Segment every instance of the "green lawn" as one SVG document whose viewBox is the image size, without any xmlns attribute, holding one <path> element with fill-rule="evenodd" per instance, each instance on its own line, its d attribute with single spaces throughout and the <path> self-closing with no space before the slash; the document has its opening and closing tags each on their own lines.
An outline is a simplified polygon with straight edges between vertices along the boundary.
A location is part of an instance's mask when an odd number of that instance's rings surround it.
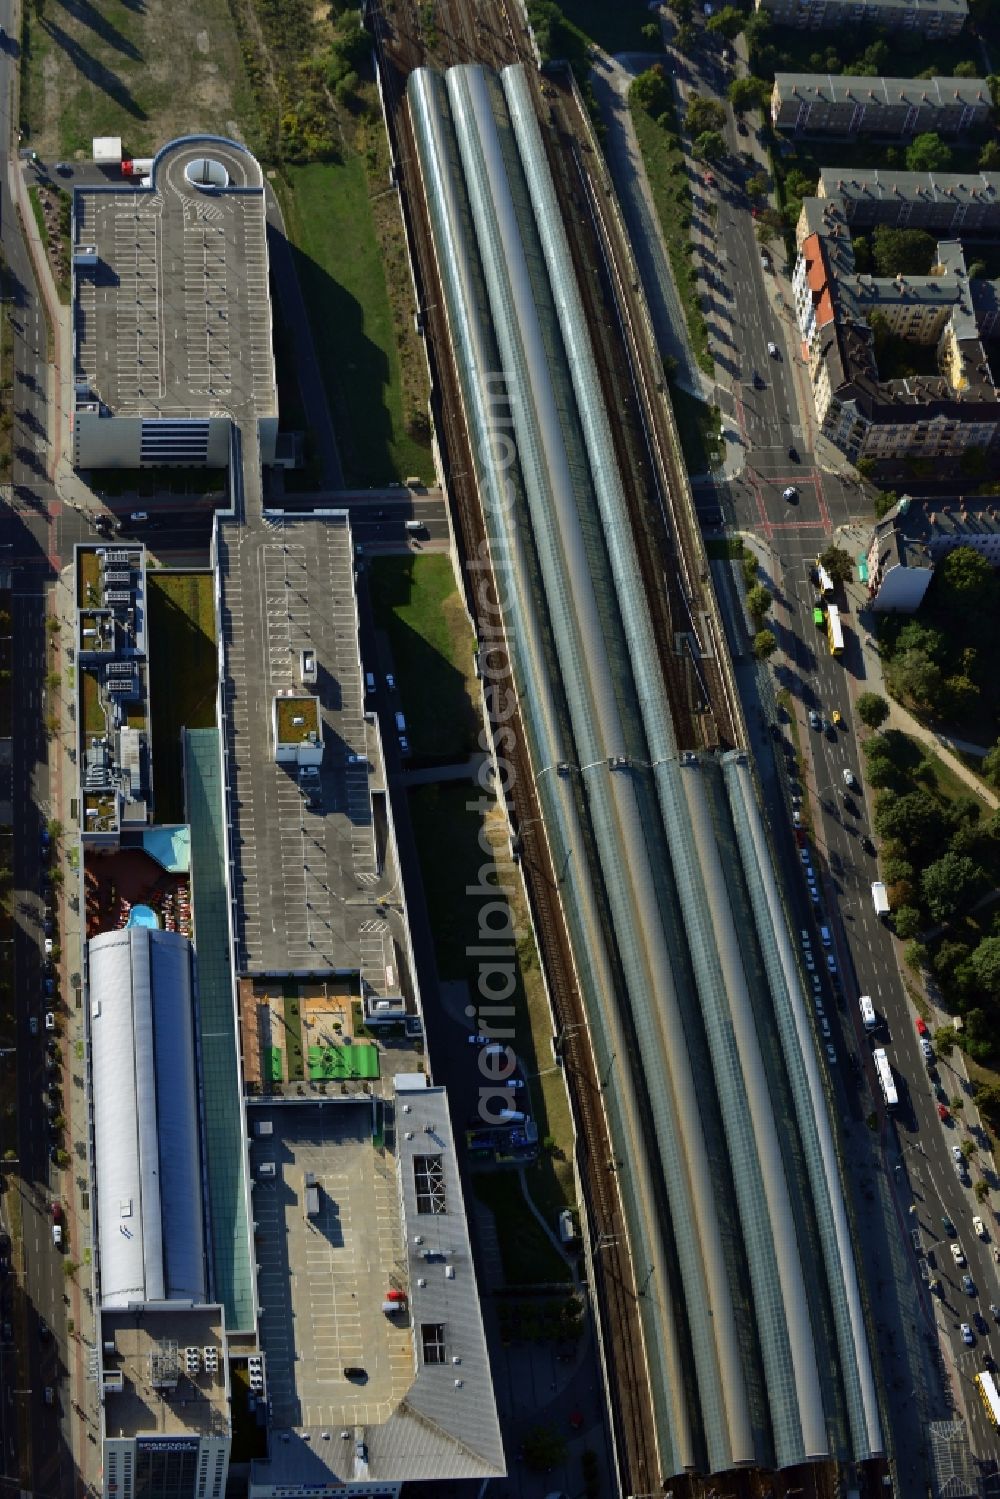
<svg viewBox="0 0 1000 1499">
<path fill-rule="evenodd" d="M 351 483 L 380 484 L 418 474 L 427 483 L 435 477 L 429 448 L 410 437 L 405 430 L 401 368 L 382 258 L 374 226 L 365 164 L 359 155 L 350 152 L 340 164 L 316 164 L 287 168 L 281 194 L 287 229 L 295 249 L 298 276 L 312 319 L 319 362 L 330 408 L 334 415 L 343 464 Z"/>
<path fill-rule="evenodd" d="M 653 19 L 643 0 L 584 0 L 560 0 L 560 7 L 566 19 L 589 39 L 610 53 L 633 51 L 649 51 L 649 44 L 641 37 L 641 27 Z"/>
<path fill-rule="evenodd" d="M 147 573 L 151 712 L 156 820 L 163 823 L 184 821 L 181 730 L 214 726 L 216 721 L 217 658 L 211 575 L 198 573 L 169 573 L 158 571 Z"/>
<path fill-rule="evenodd" d="M 553 1142 L 528 1171 L 529 1190 L 538 1206 L 554 1224 L 559 1210 L 575 1200 L 571 1161 L 573 1142 L 571 1119 L 562 1072 L 551 1063 L 552 1020 L 519 873 L 510 870 L 504 814 L 495 805 L 485 818 L 475 805 L 477 794 L 470 785 L 442 784 L 411 789 L 408 799 L 432 930 L 438 970 L 442 979 L 465 979 L 474 1002 L 479 993 L 480 969 L 472 949 L 478 940 L 483 895 L 466 893 L 490 876 L 492 862 L 499 870 L 516 938 L 516 986 L 510 1002 L 513 1007 L 513 1044 L 530 1081 L 532 1111 L 542 1140 Z M 493 861 L 483 850 L 496 848 Z"/>
<path fill-rule="evenodd" d="M 475 1195 L 492 1210 L 497 1230 L 501 1257 L 506 1283 L 512 1286 L 527 1286 L 569 1280 L 569 1269 L 546 1236 L 524 1199 L 518 1178 L 512 1171 L 488 1173 L 478 1172 L 472 1177 Z"/>
<path fill-rule="evenodd" d="M 692 201 L 690 186 L 675 117 L 667 130 L 642 109 L 630 103 L 630 109 L 638 143 L 644 162 L 658 218 L 687 323 L 689 337 L 699 366 L 708 374 L 713 374 L 714 366 L 709 350 L 707 325 L 700 302 L 690 236 Z"/>
<path fill-rule="evenodd" d="M 720 430 L 721 422 L 719 408 L 698 399 L 671 381 L 669 390 L 686 468 L 691 475 L 707 474 L 720 461 L 724 451 Z"/>
<path fill-rule="evenodd" d="M 406 717 L 411 750 L 415 756 L 429 758 L 459 758 L 477 747 L 480 722 L 472 695 L 476 687 L 474 672 L 474 638 L 455 581 L 450 558 L 443 555 L 374 558 L 370 565 L 370 589 L 377 623 L 389 637 L 402 708 Z"/>
<path fill-rule="evenodd" d="M 100 5 L 61 6 L 49 0 L 34 0 L 22 9 L 21 124 L 33 146 L 47 159 L 90 153 L 94 135 L 121 136 L 127 153 L 148 157 L 174 137 L 195 129 L 229 136 L 234 118 L 251 135 L 256 122 L 251 97 L 246 84 L 239 41 L 225 0 L 155 0 L 140 5 L 133 0 L 103 0 Z"/>
</svg>

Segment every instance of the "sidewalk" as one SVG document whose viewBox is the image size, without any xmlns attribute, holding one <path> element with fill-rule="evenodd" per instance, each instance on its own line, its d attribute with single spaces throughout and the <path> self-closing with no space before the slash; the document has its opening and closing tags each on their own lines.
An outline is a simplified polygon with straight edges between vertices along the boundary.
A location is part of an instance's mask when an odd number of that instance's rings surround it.
<svg viewBox="0 0 1000 1499">
<path fill-rule="evenodd" d="M 91 1362 L 97 1355 L 96 1319 L 92 1291 L 93 1226 L 89 1187 L 86 1034 L 78 984 L 83 958 L 85 909 L 79 897 L 82 873 L 67 862 L 70 849 L 80 849 L 75 820 L 70 813 L 76 790 L 76 768 L 67 751 L 76 739 L 76 722 L 69 709 L 75 698 L 75 667 L 69 659 L 74 639 L 75 592 L 72 562 L 63 568 L 49 596 L 49 612 L 60 620 L 55 649 L 47 644 L 51 665 L 63 674 L 58 703 L 59 731 L 49 739 L 50 814 L 62 823 L 63 835 L 53 842 L 53 863 L 59 862 L 65 881 L 56 889 L 60 902 L 58 929 L 60 942 L 58 1020 L 61 1027 L 62 1107 L 67 1120 L 65 1145 L 72 1161 L 58 1176 L 54 1188 L 63 1203 L 67 1234 L 66 1259 L 79 1265 L 77 1272 L 66 1280 L 68 1309 L 74 1327 L 62 1352 L 68 1380 L 70 1409 L 66 1411 L 79 1494 L 91 1493 L 98 1482 L 100 1447 L 87 1436 L 98 1432 L 96 1386 L 90 1375 Z"/>
</svg>

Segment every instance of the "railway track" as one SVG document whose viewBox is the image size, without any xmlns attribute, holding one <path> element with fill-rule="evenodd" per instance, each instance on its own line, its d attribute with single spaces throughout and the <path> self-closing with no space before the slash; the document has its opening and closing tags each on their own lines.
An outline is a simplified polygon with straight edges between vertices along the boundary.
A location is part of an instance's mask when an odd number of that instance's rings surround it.
<svg viewBox="0 0 1000 1499">
<path fill-rule="evenodd" d="M 518 789 L 517 817 L 525 882 L 546 973 L 577 1131 L 578 1161 L 592 1243 L 595 1294 L 599 1312 L 620 1483 L 624 1493 L 659 1492 L 661 1485 L 639 1319 L 639 1290 L 633 1272 L 602 1095 L 555 876 L 534 787 L 534 773 L 518 722 L 513 722 L 517 746 L 510 757 Z M 472 27 L 458 0 L 437 0 L 439 42 L 429 57 L 414 8 L 397 0 L 390 18 L 377 0 L 367 8 L 378 55 L 390 135 L 424 323 L 432 380 L 432 408 L 462 561 L 483 554 L 486 538 L 431 241 L 416 164 L 416 155 L 405 97 L 405 77 L 412 68 L 429 63 L 439 66 L 469 60 L 466 50 L 476 37 L 475 59 L 504 67 L 522 52 L 508 4 L 489 5 L 492 26 Z"/>
</svg>

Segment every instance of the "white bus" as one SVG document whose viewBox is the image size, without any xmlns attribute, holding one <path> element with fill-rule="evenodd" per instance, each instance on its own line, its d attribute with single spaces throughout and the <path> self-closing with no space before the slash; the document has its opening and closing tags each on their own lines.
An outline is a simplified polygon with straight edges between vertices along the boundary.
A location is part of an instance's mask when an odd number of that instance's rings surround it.
<svg viewBox="0 0 1000 1499">
<path fill-rule="evenodd" d="M 1000 1428 L 1000 1396 L 995 1379 L 990 1372 L 983 1372 L 976 1375 L 975 1381 L 989 1421 L 994 1428 Z"/>
<path fill-rule="evenodd" d="M 871 997 L 863 994 L 859 999 L 859 1006 L 863 1025 L 866 1031 L 872 1031 L 877 1028 L 878 1020 Z"/>
<path fill-rule="evenodd" d="M 879 1082 L 887 1108 L 892 1109 L 898 1104 L 898 1096 L 893 1077 L 892 1069 L 884 1049 L 878 1048 L 873 1053 L 874 1063 Z"/>
</svg>

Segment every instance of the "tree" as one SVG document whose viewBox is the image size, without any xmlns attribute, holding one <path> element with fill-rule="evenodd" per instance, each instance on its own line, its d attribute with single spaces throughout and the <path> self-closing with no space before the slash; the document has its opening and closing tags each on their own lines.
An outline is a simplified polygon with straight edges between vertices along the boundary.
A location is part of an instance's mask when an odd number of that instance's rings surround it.
<svg viewBox="0 0 1000 1499">
<path fill-rule="evenodd" d="M 967 1162 L 975 1152 L 975 1147 L 971 1139 L 964 1139 L 960 1147 L 961 1153 Z"/>
<path fill-rule="evenodd" d="M 654 118 L 670 110 L 672 102 L 670 87 L 662 64 L 655 64 L 635 77 L 629 91 L 629 102 L 644 111 Z"/>
<path fill-rule="evenodd" d="M 728 86 L 727 93 L 730 102 L 736 114 L 742 114 L 748 110 L 762 108 L 769 87 L 766 81 L 751 75 L 747 77 L 733 79 Z"/>
<path fill-rule="evenodd" d="M 959 78 L 972 79 L 978 77 L 979 71 L 976 63 L 969 60 L 964 60 L 957 63 L 953 69 L 953 76 Z"/>
<path fill-rule="evenodd" d="M 967 268 L 967 273 L 969 280 L 981 279 L 986 277 L 987 273 L 987 267 L 986 262 L 979 260 L 975 260 L 970 262 Z"/>
<path fill-rule="evenodd" d="M 858 473 L 862 478 L 871 478 L 875 472 L 876 466 L 876 460 L 872 457 L 867 455 L 863 455 L 856 460 L 855 466 Z"/>
<path fill-rule="evenodd" d="M 899 494 L 893 490 L 879 492 L 875 496 L 873 506 L 876 519 L 883 519 L 899 502 Z"/>
<path fill-rule="evenodd" d="M 942 845 L 945 833 L 943 816 L 935 799 L 925 791 L 914 791 L 901 796 L 883 793 L 877 798 L 873 820 L 875 830 L 881 838 L 897 840 L 906 850 L 916 853 L 935 849 Z"/>
<path fill-rule="evenodd" d="M 651 22 L 641 27 L 640 33 L 644 40 L 652 47 L 660 49 L 662 42 L 662 34 L 660 26 L 657 23 Z"/>
<path fill-rule="evenodd" d="M 933 579 L 935 600 L 965 618 L 991 608 L 998 594 L 996 575 L 989 561 L 979 551 L 967 546 L 959 546 L 949 550 L 936 566 Z"/>
<path fill-rule="evenodd" d="M 970 962 L 978 984 L 987 993 L 1000 998 L 1000 936 L 993 936 L 982 939 L 971 955 Z"/>
<path fill-rule="evenodd" d="M 674 33 L 672 45 L 674 50 L 684 56 L 689 56 L 696 48 L 700 34 L 691 22 L 686 21 L 678 25 Z"/>
<path fill-rule="evenodd" d="M 917 937 L 923 927 L 919 911 L 911 906 L 902 906 L 894 913 L 894 921 L 896 933 L 902 940 L 906 940 Z"/>
<path fill-rule="evenodd" d="M 680 23 L 682 23 L 690 21 L 694 10 L 694 0 L 668 0 L 670 10 Z"/>
<path fill-rule="evenodd" d="M 866 778 L 871 788 L 878 790 L 884 790 L 894 787 L 899 786 L 901 778 L 898 770 L 891 760 L 885 757 L 877 757 L 868 762 L 866 769 Z"/>
<path fill-rule="evenodd" d="M 712 163 L 720 161 L 727 153 L 726 141 L 720 131 L 709 130 L 701 133 L 692 141 L 692 152 L 696 159 Z"/>
<path fill-rule="evenodd" d="M 870 729 L 878 730 L 889 716 L 889 706 L 885 698 L 880 694 L 868 691 L 859 695 L 856 704 L 856 711 L 863 724 Z"/>
<path fill-rule="evenodd" d="M 845 584 L 850 580 L 853 570 L 853 564 L 849 553 L 841 548 L 831 545 L 820 554 L 819 561 L 828 573 L 835 583 Z"/>
<path fill-rule="evenodd" d="M 559 1431 L 553 1427 L 540 1425 L 531 1429 L 527 1434 L 522 1445 L 525 1463 L 532 1471 L 547 1472 L 565 1461 L 567 1446 L 565 1439 Z"/>
<path fill-rule="evenodd" d="M 982 774 L 987 781 L 995 787 L 1000 787 L 1000 739 L 983 758 L 981 765 Z"/>
<path fill-rule="evenodd" d="M 707 21 L 707 30 L 712 33 L 721 36 L 728 41 L 734 41 L 739 34 L 744 30 L 747 18 L 742 11 L 738 10 L 735 6 L 726 4 Z"/>
<path fill-rule="evenodd" d="M 982 1203 L 986 1201 L 989 1193 L 989 1188 L 987 1183 L 983 1178 L 979 1178 L 975 1183 L 973 1189 L 977 1202 Z"/>
<path fill-rule="evenodd" d="M 764 197 L 768 190 L 768 178 L 764 173 L 760 172 L 752 175 L 747 179 L 746 186 L 747 195 L 754 198 Z"/>
<path fill-rule="evenodd" d="M 916 136 L 906 151 L 906 170 L 917 172 L 933 172 L 946 170 L 951 163 L 952 154 L 950 149 L 935 132 L 924 132 Z"/>
<path fill-rule="evenodd" d="M 910 650 L 894 657 L 887 667 L 886 676 L 894 695 L 911 702 L 915 708 L 933 712 L 941 700 L 944 679 L 941 668 L 921 650 Z"/>
<path fill-rule="evenodd" d="M 979 156 L 978 163 L 981 169 L 989 171 L 996 171 L 1000 165 L 1000 145 L 995 141 L 987 141 L 983 147 Z"/>
<path fill-rule="evenodd" d="M 923 871 L 920 882 L 922 894 L 931 917 L 938 922 L 948 921 L 986 885 L 985 871 L 971 859 L 948 851 Z"/>
<path fill-rule="evenodd" d="M 895 885 L 901 882 L 912 880 L 914 872 L 912 864 L 899 856 L 883 858 L 882 863 L 882 875 L 885 882 L 889 885 Z"/>
<path fill-rule="evenodd" d="M 873 234 L 873 259 L 877 273 L 881 276 L 892 277 L 898 274 L 924 275 L 929 272 L 936 256 L 936 243 L 933 236 L 921 229 L 899 229 L 884 225 L 878 225 Z"/>
<path fill-rule="evenodd" d="M 767 629 L 762 629 L 755 635 L 753 644 L 754 652 L 758 659 L 765 660 L 771 656 L 777 648 L 778 643 L 776 637 L 772 631 Z"/>
<path fill-rule="evenodd" d="M 769 591 L 763 584 L 758 583 L 747 592 L 746 601 L 748 610 L 754 620 L 758 622 L 762 621 L 772 607 L 773 599 Z"/>
<path fill-rule="evenodd" d="M 980 1111 L 987 1120 L 995 1133 L 1000 1125 L 1000 1085 L 978 1081 L 973 1084 L 973 1098 Z"/>
<path fill-rule="evenodd" d="M 726 116 L 724 107 L 718 102 L 695 93 L 690 93 L 685 119 L 686 130 L 693 139 L 707 131 L 721 131 L 725 123 Z"/>
</svg>

